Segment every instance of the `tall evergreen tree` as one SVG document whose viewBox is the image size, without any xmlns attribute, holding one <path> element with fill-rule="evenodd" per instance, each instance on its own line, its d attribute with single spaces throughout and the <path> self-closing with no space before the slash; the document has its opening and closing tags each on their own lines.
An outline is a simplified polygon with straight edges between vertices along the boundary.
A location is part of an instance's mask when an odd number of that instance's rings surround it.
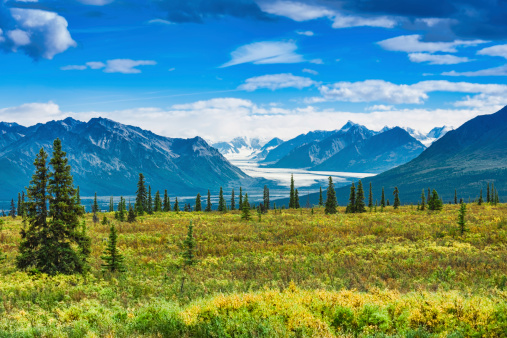
<svg viewBox="0 0 507 338">
<path fill-rule="evenodd" d="M 290 209 L 294 209 L 295 207 L 295 190 L 293 174 L 291 174 L 290 192 L 289 207 Z"/>
<path fill-rule="evenodd" d="M 231 204 L 230 210 L 234 211 L 235 209 L 235 196 L 234 189 L 232 189 L 231 194 L 231 202 L 230 206 Z"/>
<path fill-rule="evenodd" d="M 425 193 L 424 189 L 422 190 L 421 201 L 420 210 L 423 211 L 425 210 Z"/>
<path fill-rule="evenodd" d="M 359 180 L 357 188 L 356 196 L 355 201 L 355 212 L 357 213 L 361 213 L 366 212 L 366 210 L 364 200 L 364 192 L 362 182 L 363 181 Z"/>
<path fill-rule="evenodd" d="M 161 212 L 162 210 L 162 203 L 160 193 L 157 189 L 155 196 L 154 203 L 154 211 L 157 212 Z"/>
<path fill-rule="evenodd" d="M 145 183 L 144 176 L 141 172 L 139 175 L 139 179 L 137 185 L 136 198 L 135 207 L 137 214 L 142 216 L 146 211 L 147 213 L 147 192 Z"/>
<path fill-rule="evenodd" d="M 368 207 L 371 209 L 373 206 L 373 197 L 372 188 L 372 184 L 370 181 L 369 186 L 369 192 L 368 203 Z"/>
<path fill-rule="evenodd" d="M 251 219 L 250 209 L 251 209 L 248 199 L 248 194 L 245 194 L 242 206 L 241 207 L 242 212 L 241 217 L 243 219 L 247 221 Z"/>
<path fill-rule="evenodd" d="M 183 257 L 183 264 L 185 267 L 193 265 L 196 263 L 195 257 L 196 245 L 195 240 L 193 234 L 193 225 L 191 220 L 188 226 L 187 236 L 183 243 L 184 250 L 182 255 Z"/>
<path fill-rule="evenodd" d="M 294 207 L 295 209 L 299 209 L 300 207 L 299 196 L 298 189 L 295 190 L 294 203 Z"/>
<path fill-rule="evenodd" d="M 110 197 L 109 212 L 114 212 L 114 201 L 113 196 Z"/>
<path fill-rule="evenodd" d="M 399 197 L 399 191 L 397 187 L 395 187 L 393 194 L 394 195 L 394 199 L 393 208 L 396 209 L 401 205 Z"/>
<path fill-rule="evenodd" d="M 121 195 L 120 200 L 120 202 L 119 202 L 117 210 L 118 214 L 118 220 L 122 222 L 126 221 L 125 220 L 125 214 L 126 208 L 125 203 L 126 203 L 123 197 Z"/>
<path fill-rule="evenodd" d="M 212 211 L 212 207 L 211 200 L 210 190 L 208 190 L 207 199 L 207 206 L 206 204 L 205 212 L 210 212 Z"/>
<path fill-rule="evenodd" d="M 466 214 L 466 205 L 465 203 L 461 203 L 461 204 L 458 216 L 458 225 L 460 233 L 463 236 L 466 231 L 467 231 L 466 226 L 465 216 Z"/>
<path fill-rule="evenodd" d="M 220 187 L 219 196 L 218 211 L 221 212 L 225 212 L 227 211 L 226 208 L 225 200 L 223 195 L 223 191 L 222 187 Z"/>
<path fill-rule="evenodd" d="M 16 210 L 18 211 L 18 215 L 19 215 L 23 214 L 21 212 L 21 195 L 19 192 L 18 194 L 17 208 Z"/>
<path fill-rule="evenodd" d="M 171 211 L 171 207 L 170 202 L 167 191 L 167 188 L 164 192 L 163 210 L 164 212 L 168 212 Z"/>
<path fill-rule="evenodd" d="M 356 202 L 355 201 L 356 197 L 355 192 L 355 186 L 353 182 L 350 189 L 349 202 L 349 203 L 346 208 L 346 213 L 354 213 L 355 211 L 355 206 Z"/>
<path fill-rule="evenodd" d="M 81 216 L 85 214 L 85 209 L 83 205 L 82 207 L 80 195 L 80 190 L 79 186 L 77 186 L 76 191 L 76 204 L 79 208 L 79 216 Z"/>
<path fill-rule="evenodd" d="M 97 196 L 97 194 L 95 191 L 94 198 L 94 199 L 92 207 L 92 211 L 93 213 L 97 213 L 101 211 L 99 208 Z"/>
<path fill-rule="evenodd" d="M 482 205 L 483 201 L 483 197 L 482 188 L 480 191 L 480 196 L 478 201 L 478 205 Z"/>
<path fill-rule="evenodd" d="M 323 206 L 324 205 L 323 200 L 322 187 L 320 187 L 319 198 L 319 206 Z"/>
<path fill-rule="evenodd" d="M 264 187 L 263 196 L 263 201 L 265 211 L 270 209 L 270 202 L 269 189 L 266 184 Z"/>
<path fill-rule="evenodd" d="M 175 212 L 179 212 L 180 211 L 179 204 L 177 196 L 175 199 L 174 208 L 173 208 Z"/>
<path fill-rule="evenodd" d="M 129 207 L 127 221 L 130 223 L 132 223 L 136 221 L 136 211 L 135 213 L 134 209 L 130 203 L 129 201 Z"/>
<path fill-rule="evenodd" d="M 325 213 L 328 214 L 334 214 L 338 211 L 336 209 L 337 205 L 336 194 L 334 188 L 334 186 L 331 175 L 328 180 L 329 180 L 327 192 L 327 196 L 325 206 Z"/>
<path fill-rule="evenodd" d="M 152 213 L 153 215 L 153 202 L 152 197 L 151 186 L 152 185 L 148 186 L 148 194 L 147 205 L 146 212 L 151 215 Z"/>
<path fill-rule="evenodd" d="M 458 204 L 457 191 L 455 188 L 454 200 L 454 204 Z"/>
<path fill-rule="evenodd" d="M 242 210 L 243 203 L 243 199 L 242 188 L 241 186 L 240 189 L 239 202 L 238 209 Z"/>
<path fill-rule="evenodd" d="M 117 236 L 116 229 L 114 224 L 111 224 L 110 231 L 109 240 L 106 247 L 104 251 L 104 256 L 101 256 L 101 259 L 105 262 L 102 266 L 103 271 L 118 272 L 125 272 L 124 261 L 124 257 L 120 253 L 117 247 Z"/>
<path fill-rule="evenodd" d="M 380 204 L 382 208 L 386 206 L 385 195 L 384 191 L 384 187 L 382 187 L 381 196 L 381 200 Z"/>
<path fill-rule="evenodd" d="M 13 199 L 11 199 L 11 204 L 9 214 L 13 219 L 16 218 L 16 207 L 15 203 Z"/>
<path fill-rule="evenodd" d="M 195 211 L 198 212 L 202 211 L 201 200 L 201 196 L 198 192 L 196 199 L 195 206 Z"/>
<path fill-rule="evenodd" d="M 436 190 L 434 188 L 432 194 L 432 195 L 429 201 L 428 202 L 428 208 L 429 210 L 438 211 L 442 209 L 443 205 L 443 204 Z"/>
</svg>

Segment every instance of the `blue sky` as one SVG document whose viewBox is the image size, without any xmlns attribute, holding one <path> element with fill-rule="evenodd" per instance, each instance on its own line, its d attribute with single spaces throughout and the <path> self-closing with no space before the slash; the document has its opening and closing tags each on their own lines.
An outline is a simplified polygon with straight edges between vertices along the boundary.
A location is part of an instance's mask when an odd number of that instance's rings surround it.
<svg viewBox="0 0 507 338">
<path fill-rule="evenodd" d="M 284 139 L 315 129 L 337 129 L 349 119 L 374 129 L 396 125 L 407 126 L 424 131 L 446 124 L 456 127 L 476 115 L 492 113 L 507 104 L 507 1 L 451 0 L 430 1 L 400 0 L 355 1 L 309 0 L 144 0 L 0 0 L 0 120 L 17 122 L 26 125 L 70 116 L 82 120 L 100 116 L 135 125 L 172 137 L 190 137 L 199 135 L 211 140 L 227 140 L 236 136 L 280 137 Z"/>
</svg>

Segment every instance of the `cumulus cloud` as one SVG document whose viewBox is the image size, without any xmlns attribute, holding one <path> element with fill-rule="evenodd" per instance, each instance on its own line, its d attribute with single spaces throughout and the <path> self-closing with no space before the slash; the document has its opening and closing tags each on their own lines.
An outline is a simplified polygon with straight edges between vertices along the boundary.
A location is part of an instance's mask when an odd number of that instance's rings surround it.
<svg viewBox="0 0 507 338">
<path fill-rule="evenodd" d="M 296 88 L 300 89 L 312 86 L 318 83 L 309 78 L 298 76 L 288 73 L 282 74 L 277 74 L 254 77 L 247 79 L 238 89 L 250 91 L 254 91 L 261 88 L 265 88 L 273 90 L 281 89 L 286 88 Z"/>
<path fill-rule="evenodd" d="M 293 63 L 299 63 L 305 61 L 302 55 L 296 53 L 297 46 L 294 42 L 268 41 L 263 42 L 257 42 L 245 45 L 240 47 L 231 53 L 232 60 L 222 65 L 221 68 L 232 66 L 245 63 L 262 64 Z"/>
<path fill-rule="evenodd" d="M 507 64 L 502 66 L 474 71 L 458 72 L 455 71 L 443 72 L 442 75 L 447 76 L 465 76 L 469 77 L 478 76 L 507 76 Z"/>
<path fill-rule="evenodd" d="M 507 95 L 507 85 L 493 84 L 483 84 L 463 82 L 452 82 L 443 80 L 433 81 L 423 81 L 411 85 L 403 84 L 396 84 L 382 80 L 368 80 L 357 82 L 340 82 L 330 85 L 324 85 L 319 87 L 322 97 L 311 98 L 309 102 L 335 101 L 354 102 L 386 102 L 396 104 L 421 104 L 429 98 L 428 93 L 433 92 L 479 93 L 499 95 L 502 94 Z"/>
<path fill-rule="evenodd" d="M 469 41 L 457 40 L 450 42 L 426 42 L 422 41 L 422 35 L 414 34 L 416 35 L 404 35 L 384 40 L 377 42 L 383 49 L 391 51 L 398 51 L 410 53 L 419 52 L 428 52 L 432 53 L 437 52 L 448 52 L 452 53 L 457 52 L 457 47 L 470 46 L 475 46 L 487 42 L 482 40 L 473 40 Z"/>
<path fill-rule="evenodd" d="M 310 69 L 306 69 L 306 68 L 302 70 L 302 72 L 307 73 L 314 75 L 318 75 L 319 73 L 317 71 Z"/>
<path fill-rule="evenodd" d="M 22 51 L 36 60 L 41 58 L 52 59 L 55 55 L 63 52 L 71 47 L 75 47 L 76 43 L 72 38 L 68 30 L 68 24 L 65 18 L 55 13 L 36 9 L 13 8 L 4 13 L 4 16 L 11 17 L 1 21 L 0 22 L 1 31 L 5 33 L 0 35 L 0 45 L 4 50 L 13 52 Z"/>
<path fill-rule="evenodd" d="M 498 45 L 485 48 L 478 51 L 477 54 L 482 55 L 495 56 L 499 56 L 507 59 L 507 44 L 502 44 L 504 45 Z"/>
<path fill-rule="evenodd" d="M 454 55 L 446 54 L 440 54 L 418 53 L 409 53 L 408 55 L 411 62 L 419 63 L 426 62 L 433 65 L 443 65 L 456 64 L 468 62 L 473 61 L 466 57 L 459 57 Z"/>
<path fill-rule="evenodd" d="M 88 62 L 84 65 L 70 65 L 59 68 L 62 70 L 78 70 L 95 69 L 93 70 L 102 69 L 106 73 L 113 73 L 134 74 L 141 73 L 141 70 L 135 68 L 139 66 L 152 65 L 158 64 L 152 60 L 142 60 L 120 59 L 112 59 L 114 60 L 109 60 L 105 63 L 96 61 Z"/>
<path fill-rule="evenodd" d="M 62 113 L 58 105 L 50 101 L 46 103 L 28 103 L 14 107 L 0 108 L 0 120 L 3 121 L 16 122 L 22 125 L 29 126 L 42 122 L 42 123 L 53 120 L 64 118 L 65 114 Z"/>
<path fill-rule="evenodd" d="M 332 28 L 341 28 L 365 26 L 391 28 L 395 26 L 396 22 L 393 18 L 385 16 L 368 16 L 346 15 L 335 9 L 313 3 L 306 3 L 302 1 L 295 1 L 280 0 L 276 1 L 261 1 L 260 6 L 262 10 L 270 14 L 286 17 L 299 22 L 312 20 L 322 18 L 327 18 L 333 22 Z"/>
</svg>

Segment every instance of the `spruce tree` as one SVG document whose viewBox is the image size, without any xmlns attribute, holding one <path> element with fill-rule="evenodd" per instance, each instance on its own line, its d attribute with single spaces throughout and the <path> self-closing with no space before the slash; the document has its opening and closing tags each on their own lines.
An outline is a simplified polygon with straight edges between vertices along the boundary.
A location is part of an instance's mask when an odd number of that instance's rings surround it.
<svg viewBox="0 0 507 338">
<path fill-rule="evenodd" d="M 153 214 L 153 202 L 152 197 L 151 186 L 148 186 L 148 193 L 147 206 L 146 211 L 149 215 Z"/>
<path fill-rule="evenodd" d="M 270 200 L 269 193 L 269 189 L 265 184 L 263 194 L 263 201 L 265 211 L 270 209 Z"/>
<path fill-rule="evenodd" d="M 240 189 L 239 202 L 238 209 L 242 210 L 243 203 L 243 199 L 242 188 L 241 186 Z"/>
<path fill-rule="evenodd" d="M 187 236 L 183 243 L 184 250 L 182 255 L 183 257 L 183 263 L 184 267 L 193 266 L 196 262 L 195 257 L 196 245 L 195 240 L 193 234 L 193 225 L 191 220 L 188 226 Z"/>
<path fill-rule="evenodd" d="M 319 206 L 323 206 L 324 205 L 323 200 L 322 187 L 320 187 L 319 198 Z"/>
<path fill-rule="evenodd" d="M 458 204 L 457 191 L 455 188 L 454 200 L 454 204 Z"/>
<path fill-rule="evenodd" d="M 298 189 L 295 190 L 294 203 L 294 207 L 295 209 L 299 209 L 300 207 L 299 196 Z"/>
<path fill-rule="evenodd" d="M 19 215 L 23 214 L 21 212 L 21 195 L 19 192 L 18 194 L 17 208 L 16 210 L 18 211 L 18 215 Z"/>
<path fill-rule="evenodd" d="M 234 211 L 235 209 L 235 196 L 234 189 L 232 189 L 231 194 L 231 202 L 230 206 L 231 204 L 230 210 Z"/>
<path fill-rule="evenodd" d="M 218 211 L 220 212 L 224 212 L 228 211 L 226 209 L 225 200 L 223 195 L 223 191 L 222 187 L 220 187 L 219 196 Z"/>
<path fill-rule="evenodd" d="M 421 198 L 420 210 L 423 211 L 425 210 L 425 192 L 423 188 Z"/>
<path fill-rule="evenodd" d="M 329 180 L 327 192 L 327 197 L 325 205 L 325 213 L 328 214 L 334 214 L 338 211 L 336 209 L 337 205 L 336 194 L 335 195 L 334 185 L 332 181 L 332 177 L 330 176 L 328 180 Z"/>
<path fill-rule="evenodd" d="M 483 201 L 483 199 L 482 188 L 480 191 L 480 196 L 478 201 L 478 205 L 482 205 Z"/>
<path fill-rule="evenodd" d="M 173 208 L 175 212 L 179 212 L 180 210 L 177 196 L 175 199 L 174 208 Z"/>
<path fill-rule="evenodd" d="M 125 220 L 125 201 L 121 195 L 120 200 L 120 202 L 119 202 L 117 210 L 118 212 L 118 220 L 122 222 L 126 221 Z"/>
<path fill-rule="evenodd" d="M 141 172 L 139 175 L 139 179 L 137 185 L 136 197 L 135 208 L 138 215 L 142 216 L 147 210 L 147 192 L 144 179 L 144 176 Z"/>
<path fill-rule="evenodd" d="M 97 214 L 99 210 L 99 208 L 97 200 L 97 194 L 95 191 L 94 203 L 93 201 L 92 208 L 93 218 L 92 218 L 94 223 L 98 223 L 99 221 L 98 215 Z"/>
<path fill-rule="evenodd" d="M 16 218 L 16 207 L 15 203 L 13 199 L 11 199 L 11 204 L 9 214 L 13 219 Z"/>
<path fill-rule="evenodd" d="M 114 201 L 113 196 L 110 197 L 109 212 L 114 212 Z"/>
<path fill-rule="evenodd" d="M 433 190 L 432 195 L 429 201 L 428 202 L 428 209 L 434 211 L 438 211 L 442 209 L 443 205 L 443 204 L 436 190 L 434 188 Z"/>
<path fill-rule="evenodd" d="M 129 201 L 129 206 L 127 222 L 132 223 L 136 221 L 136 211 L 135 213 L 134 209 L 130 203 Z"/>
<path fill-rule="evenodd" d="M 76 205 L 78 206 L 79 210 L 79 216 L 83 216 L 85 213 L 85 209 L 83 205 L 82 207 L 80 195 L 80 190 L 79 186 L 77 186 L 76 191 Z"/>
<path fill-rule="evenodd" d="M 386 206 L 385 198 L 384 187 L 382 187 L 381 196 L 380 206 L 383 208 Z"/>
<path fill-rule="evenodd" d="M 355 207 L 356 205 L 356 188 L 354 182 L 353 182 L 351 186 L 349 198 L 349 203 L 347 207 L 346 212 L 353 213 L 357 212 L 356 211 Z M 348 208 L 348 212 L 347 210 Z"/>
<path fill-rule="evenodd" d="M 251 219 L 250 210 L 250 205 L 248 201 L 248 196 L 249 195 L 245 194 L 242 206 L 241 207 L 242 212 L 241 217 L 243 219 L 247 221 L 248 221 Z"/>
<path fill-rule="evenodd" d="M 210 212 L 212 211 L 212 207 L 211 200 L 210 190 L 208 190 L 207 199 L 207 206 L 206 204 L 205 212 Z"/>
<path fill-rule="evenodd" d="M 162 212 L 162 203 L 160 193 L 157 189 L 155 196 L 154 203 L 154 211 L 157 212 Z"/>
<path fill-rule="evenodd" d="M 164 212 L 168 212 L 171 211 L 171 207 L 170 202 L 167 191 L 166 189 L 164 192 L 163 210 Z"/>
<path fill-rule="evenodd" d="M 467 231 L 466 226 L 465 216 L 466 214 L 466 204 L 462 203 L 460 207 L 459 213 L 458 216 L 458 223 L 460 234 L 463 236 L 466 231 Z"/>
<path fill-rule="evenodd" d="M 396 186 L 393 193 L 394 197 L 394 201 L 393 208 L 396 209 L 401 205 L 399 197 L 399 191 L 397 187 Z"/>
<path fill-rule="evenodd" d="M 201 196 L 198 192 L 196 199 L 195 206 L 195 211 L 198 212 L 202 211 L 201 200 Z"/>
<path fill-rule="evenodd" d="M 369 191 L 368 206 L 370 210 L 370 213 L 373 206 L 373 197 L 372 188 L 372 184 L 370 181 L 369 186 Z"/>
<path fill-rule="evenodd" d="M 109 240 L 106 247 L 104 251 L 104 256 L 101 256 L 101 258 L 105 263 L 102 264 L 103 271 L 116 272 L 125 272 L 124 261 L 124 257 L 119 252 L 117 245 L 117 236 L 116 229 L 114 224 L 111 224 L 110 231 Z"/>
<path fill-rule="evenodd" d="M 355 200 L 355 208 L 354 208 L 356 213 L 361 213 L 366 212 L 366 210 L 364 200 L 364 192 L 362 182 L 360 179 L 358 183 L 357 190 Z"/>
<path fill-rule="evenodd" d="M 295 192 L 294 181 L 293 174 L 291 174 L 290 192 L 289 207 L 289 209 L 294 209 L 295 207 Z"/>
</svg>

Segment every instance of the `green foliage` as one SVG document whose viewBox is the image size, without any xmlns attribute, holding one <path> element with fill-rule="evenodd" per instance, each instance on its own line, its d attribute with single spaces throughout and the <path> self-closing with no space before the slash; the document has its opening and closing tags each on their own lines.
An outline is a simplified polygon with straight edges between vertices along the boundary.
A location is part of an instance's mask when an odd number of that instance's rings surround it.
<svg viewBox="0 0 507 338">
<path fill-rule="evenodd" d="M 353 182 L 350 189 L 350 191 L 349 202 L 346 209 L 346 213 L 355 213 L 355 208 L 356 204 L 355 199 L 356 201 L 355 186 Z"/>
<path fill-rule="evenodd" d="M 263 202 L 264 208 L 266 211 L 270 209 L 270 202 L 269 189 L 265 184 L 263 192 Z"/>
<path fill-rule="evenodd" d="M 163 211 L 162 206 L 162 202 L 160 194 L 161 193 L 157 190 L 155 195 L 154 204 L 154 211 L 157 212 L 161 212 Z"/>
<path fill-rule="evenodd" d="M 323 206 L 324 205 L 323 201 L 322 188 L 323 187 L 320 187 L 319 194 L 319 206 Z"/>
<path fill-rule="evenodd" d="M 384 187 L 382 187 L 381 196 L 381 200 L 380 205 L 383 209 L 386 205 L 385 196 Z"/>
<path fill-rule="evenodd" d="M 101 266 L 104 271 L 115 272 L 125 272 L 124 261 L 124 257 L 119 252 L 117 245 L 117 236 L 116 229 L 113 223 L 110 228 L 109 240 L 105 249 L 104 254 L 101 258 L 104 262 Z"/>
<path fill-rule="evenodd" d="M 328 179 L 328 183 L 327 196 L 325 207 L 325 214 L 336 214 L 337 210 L 337 205 L 336 194 L 334 188 L 334 186 L 331 175 Z"/>
<path fill-rule="evenodd" d="M 233 211 L 236 209 L 235 198 L 235 194 L 234 189 L 232 189 L 231 194 L 230 210 Z"/>
<path fill-rule="evenodd" d="M 135 213 L 134 209 L 130 203 L 129 204 L 129 208 L 127 221 L 130 223 L 132 223 L 136 221 L 136 211 Z"/>
<path fill-rule="evenodd" d="M 395 187 L 393 194 L 394 196 L 394 201 L 393 208 L 396 209 L 401 205 L 399 197 L 399 192 L 398 187 Z"/>
<path fill-rule="evenodd" d="M 147 192 L 143 173 L 139 173 L 139 179 L 137 185 L 135 207 L 137 214 L 141 216 L 147 211 L 148 207 Z"/>
<path fill-rule="evenodd" d="M 148 194 L 146 210 L 145 210 L 149 215 L 153 214 L 153 202 L 152 197 L 151 186 L 148 186 Z"/>
<path fill-rule="evenodd" d="M 466 231 L 467 231 L 465 218 L 466 212 L 466 205 L 465 203 L 461 203 L 460 208 L 458 215 L 458 221 L 457 221 L 459 229 L 460 234 L 463 236 Z"/>
<path fill-rule="evenodd" d="M 226 212 L 227 210 L 227 208 L 223 193 L 223 191 L 222 187 L 220 187 L 219 196 L 219 201 L 218 208 L 217 210 L 221 212 Z"/>
<path fill-rule="evenodd" d="M 198 193 L 196 197 L 195 207 L 195 211 L 199 212 L 202 211 L 201 200 L 201 195 Z"/>
<path fill-rule="evenodd" d="M 436 190 L 434 188 L 430 199 L 428 201 L 428 209 L 434 211 L 438 211 L 442 210 L 443 204 Z"/>
<path fill-rule="evenodd" d="M 295 190 L 294 201 L 294 207 L 295 209 L 299 209 L 300 207 L 300 203 L 298 189 Z"/>
<path fill-rule="evenodd" d="M 248 194 L 245 194 L 241 208 L 242 212 L 241 215 L 241 219 L 248 221 L 251 219 L 250 209 L 250 205 L 248 199 Z"/>
<path fill-rule="evenodd" d="M 175 212 L 179 212 L 180 211 L 178 199 L 176 196 L 174 205 L 173 209 Z"/>
<path fill-rule="evenodd" d="M 425 193 L 423 188 L 421 196 L 421 202 L 419 210 L 424 211 L 426 206 L 425 197 Z"/>
<path fill-rule="evenodd" d="M 210 212 L 212 211 L 212 207 L 211 200 L 210 190 L 208 190 L 207 199 L 207 206 L 206 204 L 205 212 Z"/>
<path fill-rule="evenodd" d="M 359 213 L 361 213 L 366 212 L 364 200 L 364 192 L 362 182 L 363 181 L 359 180 L 356 194 L 355 199 L 354 212 Z"/>
<path fill-rule="evenodd" d="M 182 255 L 183 259 L 183 263 L 184 267 L 193 266 L 196 262 L 195 256 L 196 244 L 193 234 L 193 226 L 192 221 L 190 221 L 188 227 L 187 231 L 187 235 L 183 243 L 184 250 Z"/>
<path fill-rule="evenodd" d="M 293 174 L 291 174 L 290 192 L 289 203 L 289 209 L 293 209 L 296 208 L 296 200 L 295 189 L 295 185 L 294 181 Z"/>
<path fill-rule="evenodd" d="M 163 210 L 164 212 L 168 212 L 171 211 L 170 199 L 169 199 L 167 190 L 166 189 L 164 193 Z"/>
</svg>

